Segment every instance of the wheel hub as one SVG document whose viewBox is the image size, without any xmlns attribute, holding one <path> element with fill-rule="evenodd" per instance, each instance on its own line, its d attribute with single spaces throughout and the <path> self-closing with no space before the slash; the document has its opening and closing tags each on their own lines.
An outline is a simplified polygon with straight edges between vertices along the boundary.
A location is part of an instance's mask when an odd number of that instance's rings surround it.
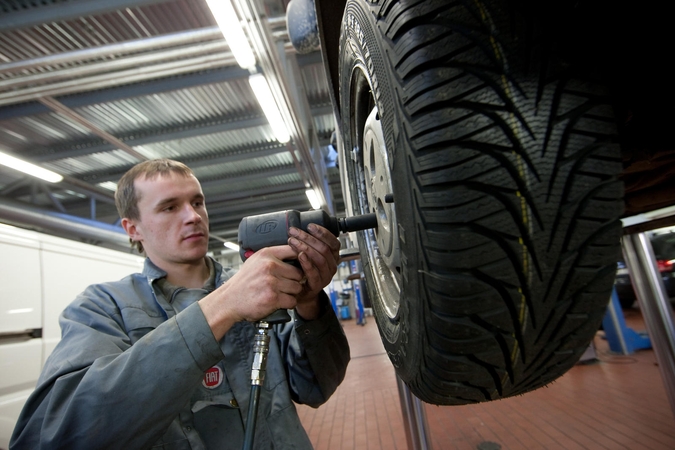
<svg viewBox="0 0 675 450">
<path fill-rule="evenodd" d="M 393 319 L 397 315 L 400 301 L 400 290 L 398 280 L 401 271 L 400 262 L 400 254 L 398 246 L 398 233 L 395 208 L 391 197 L 393 193 L 391 171 L 382 126 L 379 116 L 377 106 L 369 114 L 364 127 L 363 140 L 363 173 L 366 198 L 369 211 L 376 213 L 378 220 L 378 227 L 375 233 L 371 231 L 366 233 L 367 249 L 369 259 L 374 265 L 374 272 L 377 284 L 388 316 Z"/>
</svg>

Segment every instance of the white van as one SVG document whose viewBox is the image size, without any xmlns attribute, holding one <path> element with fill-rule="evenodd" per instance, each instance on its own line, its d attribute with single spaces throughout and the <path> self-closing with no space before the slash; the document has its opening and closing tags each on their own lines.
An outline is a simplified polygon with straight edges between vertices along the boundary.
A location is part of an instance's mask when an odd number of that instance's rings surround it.
<svg viewBox="0 0 675 450">
<path fill-rule="evenodd" d="M 59 315 L 70 302 L 89 285 L 101 282 L 118 280 L 129 274 L 141 271 L 144 258 L 138 256 L 0 224 L 0 449 L 7 449 L 18 416 L 25 402 L 35 386 L 43 364 L 60 339 L 61 333 L 58 321 Z"/>
</svg>

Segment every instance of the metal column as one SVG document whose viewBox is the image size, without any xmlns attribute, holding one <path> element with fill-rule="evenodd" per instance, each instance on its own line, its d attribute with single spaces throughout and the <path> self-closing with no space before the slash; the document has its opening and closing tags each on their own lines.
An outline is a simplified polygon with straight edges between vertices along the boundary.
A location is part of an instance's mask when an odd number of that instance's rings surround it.
<svg viewBox="0 0 675 450">
<path fill-rule="evenodd" d="M 406 436 L 409 450 L 431 450 L 431 444 L 428 438 L 428 426 L 423 402 L 413 395 L 403 381 L 397 376 L 396 378 L 403 417 L 405 425 Z"/>
<path fill-rule="evenodd" d="M 622 247 L 625 259 L 637 296 L 638 300 L 659 366 L 670 405 L 675 416 L 675 329 L 673 314 L 662 278 L 656 264 L 654 253 L 648 237 L 644 232 L 630 235 L 625 235 L 622 239 Z"/>
</svg>

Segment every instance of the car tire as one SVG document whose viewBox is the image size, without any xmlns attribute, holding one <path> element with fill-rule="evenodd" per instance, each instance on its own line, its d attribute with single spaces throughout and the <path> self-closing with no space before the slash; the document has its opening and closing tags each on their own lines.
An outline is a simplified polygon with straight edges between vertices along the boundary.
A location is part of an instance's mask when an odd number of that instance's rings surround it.
<svg viewBox="0 0 675 450">
<path fill-rule="evenodd" d="M 341 177 L 349 215 L 377 212 L 378 229 L 357 233 L 363 268 L 380 335 L 397 374 L 420 400 L 434 404 L 464 404 L 493 400 L 529 392 L 558 378 L 577 362 L 600 325 L 610 294 L 619 257 L 623 186 L 616 178 L 622 167 L 610 100 L 583 52 L 575 52 L 563 31 L 575 27 L 573 8 L 554 11 L 501 1 L 347 1 L 340 40 Z"/>
</svg>

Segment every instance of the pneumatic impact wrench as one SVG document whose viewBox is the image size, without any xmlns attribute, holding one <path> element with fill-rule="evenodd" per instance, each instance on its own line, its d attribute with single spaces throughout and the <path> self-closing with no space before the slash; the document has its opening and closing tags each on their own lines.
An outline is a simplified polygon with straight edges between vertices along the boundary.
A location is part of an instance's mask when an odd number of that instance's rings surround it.
<svg viewBox="0 0 675 450">
<path fill-rule="evenodd" d="M 295 209 L 277 212 L 247 217 L 243 218 L 239 226 L 238 237 L 241 258 L 244 262 L 256 251 L 266 247 L 288 244 L 289 230 L 293 226 L 306 232 L 309 224 L 314 223 L 327 229 L 337 237 L 342 232 L 348 232 L 377 228 L 377 218 L 375 213 L 343 218 L 338 218 L 328 215 L 324 210 L 315 210 L 304 212 L 300 212 Z M 280 309 L 256 323 L 256 333 L 254 339 L 254 353 L 251 377 L 251 391 L 249 403 L 243 449 L 248 450 L 252 449 L 261 388 L 264 381 L 269 343 L 270 338 L 268 332 L 272 325 L 290 321 L 290 316 L 286 310 Z"/>
</svg>

